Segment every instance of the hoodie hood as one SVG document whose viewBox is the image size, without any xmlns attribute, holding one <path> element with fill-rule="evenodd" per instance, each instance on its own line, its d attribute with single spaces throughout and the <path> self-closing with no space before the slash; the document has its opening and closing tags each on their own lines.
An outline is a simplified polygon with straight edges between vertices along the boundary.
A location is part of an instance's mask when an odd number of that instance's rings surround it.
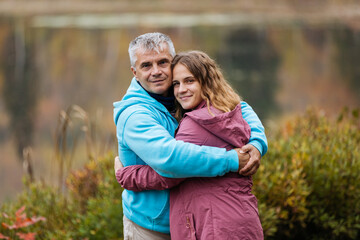
<svg viewBox="0 0 360 240">
<path fill-rule="evenodd" d="M 127 91 L 122 100 L 113 103 L 114 109 L 114 119 L 115 125 L 118 121 L 118 119 L 121 113 L 127 108 L 131 106 L 138 105 L 146 104 L 148 106 L 150 105 L 158 110 L 170 115 L 170 114 L 164 105 L 161 104 L 147 93 L 137 81 L 135 77 L 134 77 L 131 82 L 130 86 Z"/>
<path fill-rule="evenodd" d="M 230 112 L 225 113 L 219 110 L 212 106 L 210 106 L 210 111 L 216 116 L 213 116 L 209 113 L 206 102 L 204 100 L 196 109 L 192 111 L 184 114 L 196 122 L 201 126 L 210 132 L 226 142 L 236 147 L 240 147 L 248 143 L 251 134 L 251 130 L 249 125 L 243 118 L 240 104 L 236 106 L 234 110 Z"/>
</svg>

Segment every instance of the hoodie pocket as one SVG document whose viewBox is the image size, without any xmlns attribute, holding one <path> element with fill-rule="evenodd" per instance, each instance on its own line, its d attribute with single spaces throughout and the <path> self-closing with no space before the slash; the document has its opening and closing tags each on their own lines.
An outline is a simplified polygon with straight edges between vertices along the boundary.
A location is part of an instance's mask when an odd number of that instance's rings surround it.
<svg viewBox="0 0 360 240">
<path fill-rule="evenodd" d="M 187 238 L 191 240 L 196 240 L 196 236 L 195 227 L 194 221 L 193 214 L 189 213 L 187 214 L 185 214 L 186 220 L 186 225 L 185 225 L 187 229 L 188 234 L 187 235 L 191 237 Z"/>
<path fill-rule="evenodd" d="M 158 202 L 156 203 L 160 205 L 160 201 L 163 200 L 162 206 L 159 212 L 154 216 L 153 220 L 155 224 L 162 224 L 164 220 L 165 215 L 169 213 L 169 199 L 167 195 L 168 194 L 168 190 L 165 190 L 161 191 L 157 191 L 157 193 L 162 195 L 161 199 L 160 196 Z"/>
</svg>

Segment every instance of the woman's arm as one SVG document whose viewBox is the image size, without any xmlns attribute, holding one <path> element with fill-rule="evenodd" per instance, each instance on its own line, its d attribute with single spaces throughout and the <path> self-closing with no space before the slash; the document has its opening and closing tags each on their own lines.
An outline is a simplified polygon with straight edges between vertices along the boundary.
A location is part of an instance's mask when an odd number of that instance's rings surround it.
<svg viewBox="0 0 360 240">
<path fill-rule="evenodd" d="M 122 167 L 115 169 L 116 174 L 116 178 L 120 185 L 124 188 L 128 190 L 134 191 L 153 190 L 162 190 L 171 188 L 181 183 L 186 178 L 167 178 L 161 176 L 148 165 L 130 165 L 132 166 Z M 118 159 L 115 159 L 115 163 L 116 161 L 120 162 Z"/>
</svg>

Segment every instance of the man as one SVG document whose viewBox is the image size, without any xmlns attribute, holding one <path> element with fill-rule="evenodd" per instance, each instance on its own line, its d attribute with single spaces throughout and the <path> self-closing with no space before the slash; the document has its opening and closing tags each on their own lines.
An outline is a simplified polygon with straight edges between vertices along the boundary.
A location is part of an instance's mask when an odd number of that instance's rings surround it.
<svg viewBox="0 0 360 240">
<path fill-rule="evenodd" d="M 244 154 L 234 150 L 228 151 L 224 149 L 196 145 L 174 140 L 175 130 L 178 124 L 170 113 L 174 107 L 174 97 L 170 88 L 172 84 L 171 61 L 175 54 L 173 43 L 169 37 L 160 33 L 148 33 L 138 37 L 130 43 L 129 51 L 131 67 L 134 77 L 127 92 L 121 101 L 114 103 L 114 119 L 117 129 L 119 156 L 124 166 L 143 164 L 147 164 L 164 177 L 176 178 L 193 177 L 208 177 L 221 176 L 228 172 L 239 172 L 244 175 L 251 175 L 255 173 L 260 163 L 260 156 L 265 154 L 267 150 L 267 143 L 262 124 L 249 105 L 242 101 L 241 105 L 244 119 L 250 124 L 251 132 L 250 144 L 244 146 L 241 150 L 250 154 L 250 160 L 244 158 Z M 124 214 L 124 239 L 170 239 L 169 230 L 169 207 L 168 202 L 169 190 L 136 192 L 124 190 L 122 197 Z"/>
</svg>

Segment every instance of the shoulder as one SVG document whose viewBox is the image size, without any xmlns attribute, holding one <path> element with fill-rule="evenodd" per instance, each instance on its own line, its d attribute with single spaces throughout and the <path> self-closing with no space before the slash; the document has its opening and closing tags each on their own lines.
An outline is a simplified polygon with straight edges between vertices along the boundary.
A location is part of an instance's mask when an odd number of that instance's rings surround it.
<svg viewBox="0 0 360 240">
<path fill-rule="evenodd" d="M 137 115 L 153 116 L 160 111 L 150 105 L 141 104 L 137 104 L 137 105 L 130 106 L 123 110 L 121 114 L 120 113 L 120 118 L 126 119 Z"/>
<path fill-rule="evenodd" d="M 177 130 L 175 135 L 177 140 L 180 140 L 198 145 L 203 145 L 203 138 L 206 134 L 207 135 L 206 131 L 198 122 L 187 116 L 185 116 L 180 122 Z"/>
<path fill-rule="evenodd" d="M 118 128 L 126 128 L 128 130 L 137 126 L 143 125 L 147 125 L 151 123 L 155 123 L 157 124 L 161 121 L 161 117 L 159 117 L 159 112 L 157 109 L 150 106 L 138 105 L 133 105 L 135 106 L 130 106 L 123 110 L 120 114 L 116 124 Z"/>
<path fill-rule="evenodd" d="M 179 124 L 179 128 L 183 128 L 182 129 L 190 127 L 196 125 L 197 125 L 199 124 L 192 119 L 192 118 L 187 115 L 186 115 L 180 120 Z"/>
<path fill-rule="evenodd" d="M 240 104 L 241 109 L 246 110 L 252 110 L 252 108 L 247 102 L 243 101 L 241 101 Z"/>
<path fill-rule="evenodd" d="M 204 107 L 197 109 L 194 110 L 185 114 L 185 116 L 189 116 L 189 117 L 197 120 L 206 119 L 210 119 L 217 115 L 219 115 L 223 113 L 223 112 L 219 110 L 212 106 L 210 108 L 211 113 L 210 114 L 209 110 L 207 106 L 204 106 Z"/>
</svg>

